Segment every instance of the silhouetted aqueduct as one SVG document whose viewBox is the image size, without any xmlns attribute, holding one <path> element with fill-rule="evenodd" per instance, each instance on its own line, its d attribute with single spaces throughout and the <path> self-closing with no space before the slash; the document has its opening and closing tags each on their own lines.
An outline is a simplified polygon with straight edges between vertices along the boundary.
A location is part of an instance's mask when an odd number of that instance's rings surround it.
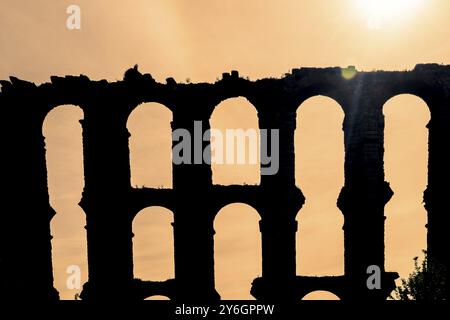
<svg viewBox="0 0 450 320">
<path fill-rule="evenodd" d="M 448 267 L 450 170 L 450 66 L 417 65 L 411 72 L 357 72 L 352 79 L 345 79 L 340 68 L 300 68 L 280 79 L 264 79 L 253 82 L 239 77 L 235 71 L 213 84 L 178 84 L 170 77 L 165 85 L 158 83 L 148 74 L 141 75 L 136 69 L 127 70 L 123 81 L 109 83 L 105 80 L 92 82 L 85 76 L 51 77 L 51 83 L 37 85 L 12 77 L 7 81 L 1 81 L 0 107 L 2 112 L 3 208 L 0 218 L 0 294 L 2 299 L 21 298 L 32 294 L 35 299 L 58 299 L 58 293 L 53 286 L 50 222 L 55 213 L 49 203 L 45 149 L 42 127 L 46 115 L 56 106 L 69 104 L 76 105 L 84 110 L 83 131 L 85 187 L 80 205 L 86 212 L 89 280 L 82 292 L 83 299 L 99 300 L 111 298 L 140 299 L 154 295 L 162 295 L 179 301 L 220 299 L 214 284 L 214 237 L 213 222 L 218 210 L 228 204 L 238 202 L 249 204 L 261 215 L 260 226 L 262 241 L 262 277 L 254 280 L 251 293 L 257 298 L 264 300 L 298 300 L 308 293 L 317 290 L 329 290 L 345 300 L 368 299 L 385 299 L 393 287 L 397 273 L 384 272 L 384 207 L 393 193 L 384 177 L 383 159 L 384 127 L 383 104 L 393 96 L 405 93 L 416 95 L 424 100 L 430 108 L 428 186 L 424 194 L 425 207 L 428 212 L 428 253 Z M 262 176 L 259 186 L 221 186 L 212 184 L 211 167 L 207 164 L 173 165 L 173 189 L 131 188 L 127 119 L 134 108 L 145 102 L 158 102 L 168 107 L 173 113 L 172 129 L 183 128 L 193 133 L 195 121 L 201 121 L 204 131 L 210 127 L 209 120 L 214 108 L 225 99 L 240 96 L 247 98 L 257 109 L 260 128 L 280 129 L 280 171 L 274 176 Z M 345 259 L 345 275 L 336 277 L 302 277 L 296 275 L 296 216 L 305 201 L 294 180 L 294 131 L 296 127 L 296 110 L 303 101 L 317 95 L 329 96 L 341 105 L 345 113 L 343 128 L 345 136 L 345 184 L 336 203 L 344 215 Z M 133 281 L 132 220 L 140 210 L 150 206 L 160 206 L 170 209 L 174 214 L 175 278 L 164 282 Z M 366 285 L 368 265 L 379 265 L 382 271 L 382 290 L 369 290 Z"/>
</svg>

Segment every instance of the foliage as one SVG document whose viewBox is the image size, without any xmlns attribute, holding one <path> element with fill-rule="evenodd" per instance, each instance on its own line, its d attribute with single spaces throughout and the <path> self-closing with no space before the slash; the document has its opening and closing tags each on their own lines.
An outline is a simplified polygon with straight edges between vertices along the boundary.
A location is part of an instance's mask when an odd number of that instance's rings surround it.
<svg viewBox="0 0 450 320">
<path fill-rule="evenodd" d="M 401 279 L 401 285 L 394 290 L 392 298 L 396 300 L 436 301 L 446 300 L 446 291 L 447 271 L 445 267 L 426 253 L 428 252 L 424 250 L 424 259 L 420 264 L 417 257 L 414 258 L 414 271 L 409 275 L 408 279 Z"/>
</svg>

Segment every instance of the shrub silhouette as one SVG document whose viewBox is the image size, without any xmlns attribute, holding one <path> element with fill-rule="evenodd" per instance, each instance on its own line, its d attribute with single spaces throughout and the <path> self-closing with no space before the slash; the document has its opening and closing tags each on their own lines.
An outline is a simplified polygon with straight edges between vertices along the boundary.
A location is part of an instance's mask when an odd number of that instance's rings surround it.
<svg viewBox="0 0 450 320">
<path fill-rule="evenodd" d="M 396 300 L 400 300 L 433 301 L 446 300 L 447 269 L 437 261 L 431 257 L 429 257 L 427 251 L 423 249 L 424 257 L 423 261 L 419 264 L 418 257 L 414 257 L 414 271 L 409 275 L 408 279 L 401 279 L 401 285 L 394 290 L 392 298 Z"/>
</svg>

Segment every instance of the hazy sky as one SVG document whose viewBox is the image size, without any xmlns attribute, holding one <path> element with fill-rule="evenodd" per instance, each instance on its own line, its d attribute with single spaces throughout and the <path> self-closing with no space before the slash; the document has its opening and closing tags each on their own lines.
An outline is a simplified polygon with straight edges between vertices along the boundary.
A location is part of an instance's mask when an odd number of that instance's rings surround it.
<svg viewBox="0 0 450 320">
<path fill-rule="evenodd" d="M 322 67 L 355 65 L 360 70 L 405 70 L 423 62 L 450 63 L 450 28 L 448 20 L 450 1 L 446 0 L 276 0 L 219 1 L 209 0 L 186 1 L 176 0 L 130 0 L 126 2 L 114 0 L 38 0 L 32 1 L 0 0 L 0 79 L 13 75 L 39 83 L 47 81 L 51 75 L 85 74 L 94 79 L 119 80 L 127 68 L 137 63 L 141 71 L 151 73 L 159 82 L 170 76 L 180 81 L 214 81 L 222 72 L 234 69 L 253 79 L 269 76 L 278 77 L 295 67 L 308 66 Z M 299 108 L 296 138 L 296 182 L 308 199 L 300 214 L 297 247 L 297 274 L 341 274 L 343 270 L 342 216 L 335 204 L 343 179 L 343 138 L 341 128 L 343 114 L 337 102 L 317 96 Z M 386 209 L 386 267 L 407 276 L 412 267 L 412 260 L 425 246 L 425 212 L 421 204 L 422 193 L 426 186 L 426 148 L 428 112 L 424 103 L 414 96 L 399 96 L 390 101 L 386 107 L 386 176 L 396 194 Z M 55 284 L 63 298 L 71 299 L 77 291 L 65 288 L 66 268 L 70 264 L 80 265 L 86 280 L 86 249 L 83 211 L 77 206 L 83 186 L 80 119 L 84 116 L 77 107 L 60 107 L 49 114 L 43 129 L 46 139 L 51 203 L 58 213 L 52 223 L 55 269 Z M 217 287 L 224 298 L 247 298 L 252 278 L 261 274 L 258 214 L 248 206 L 234 204 L 223 209 L 215 222 Z M 170 139 L 170 113 L 161 106 L 141 106 L 129 119 L 128 127 L 132 135 L 130 142 L 134 185 L 171 186 Z M 160 280 L 173 276 L 173 261 L 170 212 L 161 208 L 148 208 L 140 214 L 134 224 L 135 276 L 145 279 Z M 213 126 L 223 128 L 234 126 L 248 129 L 257 125 L 255 109 L 243 98 L 224 101 L 212 118 Z M 214 177 L 216 183 L 258 183 L 257 168 L 250 166 L 246 168 L 215 168 Z M 72 3 L 81 7 L 81 30 L 68 30 L 66 9 Z"/>
</svg>

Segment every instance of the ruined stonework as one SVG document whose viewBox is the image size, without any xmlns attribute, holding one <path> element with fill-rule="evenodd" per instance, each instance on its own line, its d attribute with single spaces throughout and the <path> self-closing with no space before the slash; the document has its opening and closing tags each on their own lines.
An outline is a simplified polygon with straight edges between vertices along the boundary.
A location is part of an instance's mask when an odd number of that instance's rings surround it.
<svg viewBox="0 0 450 320">
<path fill-rule="evenodd" d="M 213 301 L 219 299 L 214 282 L 214 218 L 221 208 L 230 203 L 241 202 L 251 206 L 259 212 L 262 244 L 262 277 L 254 280 L 251 292 L 257 299 L 296 301 L 314 290 L 328 290 L 345 300 L 384 300 L 394 287 L 396 273 L 384 271 L 384 207 L 394 193 L 384 178 L 384 119 L 382 110 L 384 103 L 395 95 L 409 93 L 422 98 L 430 108 L 428 186 L 424 194 L 425 207 L 428 213 L 428 253 L 448 267 L 449 224 L 450 138 L 450 65 L 416 65 L 412 71 L 398 72 L 358 72 L 349 80 L 340 68 L 303 68 L 294 70 L 280 79 L 272 78 L 250 81 L 240 77 L 237 72 L 227 73 L 215 83 L 179 84 L 169 77 L 166 84 L 158 83 L 148 74 L 141 74 L 136 68 L 126 71 L 123 82 L 92 81 L 86 76 L 51 77 L 51 82 L 38 85 L 11 77 L 9 81 L 1 81 L 0 106 L 2 118 L 2 195 L 3 209 L 0 214 L 0 299 L 22 299 L 32 295 L 33 299 L 53 300 L 59 297 L 53 283 L 50 222 L 55 213 L 49 203 L 44 137 L 41 131 L 45 117 L 56 106 L 70 104 L 79 106 L 84 111 L 83 134 L 85 187 L 80 205 L 86 214 L 89 280 L 83 287 L 82 299 L 101 300 L 110 298 L 134 300 L 154 295 L 163 295 L 178 301 Z M 221 186 L 212 184 L 211 168 L 208 164 L 173 165 L 173 189 L 134 189 L 130 184 L 129 133 L 126 126 L 128 116 L 140 103 L 157 102 L 169 107 L 173 114 L 172 129 L 184 128 L 192 133 L 194 121 L 201 121 L 204 131 L 210 128 L 209 119 L 215 107 L 223 100 L 240 96 L 247 98 L 257 109 L 260 129 L 280 129 L 280 170 L 275 176 L 263 175 L 259 186 Z M 345 135 L 345 184 L 336 203 L 345 217 L 345 274 L 338 277 L 304 277 L 296 275 L 296 251 L 297 213 L 301 221 L 301 209 L 305 199 L 294 182 L 294 136 L 297 108 L 307 99 L 317 95 L 329 96 L 341 105 L 345 113 L 343 128 Z M 172 211 L 175 252 L 175 279 L 159 282 L 133 280 L 132 221 L 139 211 L 150 206 L 162 206 Z M 369 290 L 366 285 L 368 265 L 380 265 L 383 281 L 381 290 Z"/>
</svg>

